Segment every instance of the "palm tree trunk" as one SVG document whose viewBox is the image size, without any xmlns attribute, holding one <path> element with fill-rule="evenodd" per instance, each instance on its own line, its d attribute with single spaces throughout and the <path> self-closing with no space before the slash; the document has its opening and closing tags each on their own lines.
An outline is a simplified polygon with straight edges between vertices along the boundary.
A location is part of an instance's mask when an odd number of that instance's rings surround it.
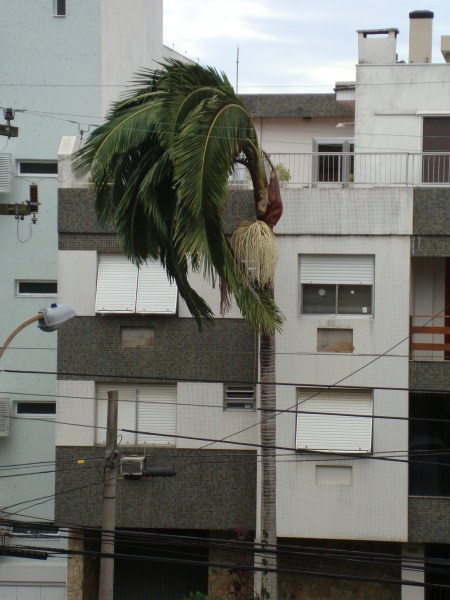
<svg viewBox="0 0 450 600">
<path fill-rule="evenodd" d="M 263 556 L 263 563 L 272 569 L 276 569 L 277 565 L 276 553 L 272 553 L 276 546 L 277 540 L 276 513 L 276 420 L 275 416 L 276 402 L 275 367 L 275 333 L 262 332 L 260 336 L 260 350 L 261 404 L 262 414 L 261 425 L 261 542 L 263 547 L 268 546 L 269 553 Z M 262 572 L 261 579 L 261 594 L 262 600 L 277 600 L 277 573 L 273 571 Z"/>
</svg>

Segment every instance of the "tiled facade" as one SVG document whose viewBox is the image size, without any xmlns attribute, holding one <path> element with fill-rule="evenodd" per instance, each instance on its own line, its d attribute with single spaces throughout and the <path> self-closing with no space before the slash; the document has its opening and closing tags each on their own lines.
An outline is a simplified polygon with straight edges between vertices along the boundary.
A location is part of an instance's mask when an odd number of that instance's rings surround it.
<svg viewBox="0 0 450 600">
<path fill-rule="evenodd" d="M 90 317 L 79 317 L 70 323 L 60 332 L 59 341 L 58 368 L 60 379 L 91 379 L 97 381 L 127 381 L 182 380 L 193 381 L 252 382 L 254 378 L 254 368 L 256 352 L 256 336 L 243 320 L 222 319 L 210 326 L 205 326 L 200 332 L 194 319 L 181 319 L 177 317 L 109 315 L 102 318 Z M 154 331 L 155 341 L 153 348 L 124 348 L 121 344 L 121 327 L 151 327 Z M 219 335 L 222 343 L 216 344 Z"/>
<path fill-rule="evenodd" d="M 192 530 L 232 530 L 236 528 L 254 529 L 255 518 L 256 452 L 251 450 L 205 450 L 198 452 L 191 449 L 126 448 L 121 450 L 124 454 L 141 454 L 145 452 L 148 466 L 168 467 L 176 469 L 175 477 L 155 478 L 117 479 L 117 528 Z M 101 511 L 103 455 L 104 450 L 100 447 L 58 447 L 57 455 L 58 464 L 64 465 L 57 473 L 57 487 L 56 520 L 96 527 L 101 526 Z M 76 464 L 79 459 L 85 460 L 82 465 Z"/>
</svg>

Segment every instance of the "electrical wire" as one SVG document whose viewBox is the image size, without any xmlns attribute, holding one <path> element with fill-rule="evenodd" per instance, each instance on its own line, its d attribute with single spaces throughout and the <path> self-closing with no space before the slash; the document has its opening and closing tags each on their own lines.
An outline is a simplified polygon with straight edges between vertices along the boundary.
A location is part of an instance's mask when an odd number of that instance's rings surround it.
<svg viewBox="0 0 450 600">
<path fill-rule="evenodd" d="M 308 569 L 280 567 L 274 568 L 267 565 L 250 565 L 243 563 L 237 565 L 232 562 L 220 562 L 208 560 L 199 560 L 184 558 L 180 559 L 167 556 L 163 557 L 157 556 L 145 556 L 138 554 L 134 554 L 114 552 L 114 554 L 106 554 L 94 551 L 61 549 L 55 547 L 23 545 L 15 547 L 19 549 L 25 549 L 33 551 L 46 551 L 56 556 L 83 556 L 109 558 L 117 560 L 132 560 L 146 562 L 214 568 L 219 568 L 229 571 L 237 568 L 242 571 L 255 572 L 260 571 L 284 574 L 318 577 L 333 579 L 409 586 L 423 588 L 450 589 L 450 585 L 416 581 L 393 577 L 376 576 L 367 574 L 336 571 L 328 571 L 316 569 L 312 570 Z"/>
<path fill-rule="evenodd" d="M 131 530 L 117 530 L 115 531 L 103 531 L 103 535 L 112 539 L 115 534 L 118 544 L 122 547 L 132 547 L 137 550 L 142 547 L 142 542 L 147 545 L 173 544 L 180 545 L 187 544 L 196 547 L 203 547 L 209 550 L 218 548 L 230 552 L 250 551 L 259 554 L 276 553 L 277 555 L 293 558 L 319 555 L 322 564 L 322 559 L 341 560 L 358 564 L 374 564 L 374 559 L 378 566 L 393 566 L 402 564 L 402 558 L 400 554 L 391 554 L 368 551 L 340 549 L 316 546 L 290 545 L 279 542 L 275 545 L 263 548 L 252 542 L 247 542 L 240 540 L 213 540 L 209 538 L 189 536 L 182 536 L 170 534 L 160 534 Z M 427 572 L 444 573 L 449 571 L 436 568 L 428 568 L 432 564 L 449 567 L 450 563 L 449 559 L 436 559 L 408 557 L 408 570 L 424 571 L 424 563 L 428 565 Z M 93 540 L 92 533 L 101 532 L 101 529 L 93 527 L 80 527 L 72 524 L 71 529 L 72 533 L 71 538 L 79 540 Z M 14 520 L 10 521 L 3 519 L 2 524 L 17 525 L 18 521 Z M 72 534 L 78 531 L 84 534 L 82 538 Z M 23 523 L 29 528 L 29 521 Z M 417 566 L 412 566 L 415 561 Z"/>
<path fill-rule="evenodd" d="M 112 373 L 77 372 L 38 370 L 0 369 L 0 372 L 24 375 L 56 375 L 62 377 L 90 378 L 113 385 L 115 380 L 136 381 L 136 379 L 145 382 L 190 383 L 225 384 L 236 384 L 236 379 L 213 379 L 165 376 L 159 375 L 151 376 L 142 374 L 138 376 Z M 332 388 L 343 389 L 393 391 L 401 391 L 419 394 L 433 394 L 440 395 L 450 393 L 450 388 L 420 388 L 408 386 L 397 386 L 361 385 L 354 386 L 346 384 L 341 386 L 340 383 L 370 365 L 380 358 L 390 357 L 384 353 L 367 356 L 374 356 L 374 359 L 350 373 L 335 384 L 324 384 L 300 382 L 283 382 L 275 381 L 270 383 L 279 387 L 323 388 L 323 390 Z M 88 396 L 68 396 L 56 394 L 43 394 L 28 392 L 18 392 L 3 390 L 3 394 L 56 398 L 85 399 L 96 399 Z M 261 380 L 240 380 L 239 383 L 245 385 L 261 385 Z M 405 338 L 397 346 L 409 339 Z M 197 406 L 193 402 L 186 405 Z M 320 357 L 322 353 L 312 355 Z M 116 385 L 120 385 L 123 381 L 119 381 Z M 179 403 L 184 405 L 187 403 Z"/>
</svg>

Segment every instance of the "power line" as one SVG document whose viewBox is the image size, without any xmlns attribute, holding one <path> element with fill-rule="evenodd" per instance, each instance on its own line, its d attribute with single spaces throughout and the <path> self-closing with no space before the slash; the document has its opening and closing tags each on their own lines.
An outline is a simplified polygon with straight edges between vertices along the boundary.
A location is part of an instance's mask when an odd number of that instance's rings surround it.
<svg viewBox="0 0 450 600">
<path fill-rule="evenodd" d="M 93 378 L 104 384 L 114 385 L 114 380 L 118 380 L 115 385 L 119 385 L 124 381 L 156 382 L 177 383 L 237 384 L 236 379 L 226 379 L 175 377 L 158 375 L 152 376 L 142 374 L 138 375 L 128 375 L 112 373 L 75 372 L 61 371 L 8 369 L 0 369 L 0 372 L 25 375 L 58 375 L 64 377 Z M 360 367 L 343 378 L 337 383 L 326 384 L 299 382 L 285 382 L 273 381 L 273 385 L 280 387 L 294 387 L 330 389 L 343 389 L 393 391 L 411 392 L 417 394 L 432 394 L 441 395 L 450 393 L 450 388 L 422 388 L 398 386 L 360 385 L 339 385 L 344 381 L 359 371 L 369 366 L 378 359 L 386 357 L 386 353 L 371 355 L 376 358 Z M 2 394 L 18 395 L 39 397 L 81 399 L 95 399 L 94 397 L 84 396 L 68 396 L 56 394 L 43 394 L 28 392 L 1 391 Z M 237 382 L 241 384 L 261 385 L 261 381 L 244 379 Z M 180 405 L 190 404 L 196 407 L 196 403 L 180 403 Z M 395 345 L 405 342 L 407 338 Z"/>
<path fill-rule="evenodd" d="M 399 585 L 406 585 L 414 587 L 442 589 L 450 589 L 450 585 L 413 581 L 400 578 L 387 577 L 349 573 L 351 572 L 328 571 L 316 569 L 312 570 L 295 568 L 279 567 L 275 569 L 267 566 L 249 565 L 244 563 L 220 562 L 205 560 L 197 560 L 184 558 L 180 559 L 167 556 L 163 557 L 138 554 L 121 553 L 117 552 L 107 555 L 95 551 L 62 549 L 54 547 L 25 545 L 17 547 L 35 551 L 46 551 L 58 555 L 72 555 L 113 558 L 117 560 L 135 560 L 145 562 L 164 563 L 202 567 L 211 567 L 229 570 L 238 568 L 243 571 L 253 572 L 258 571 L 269 571 L 281 574 L 301 575 L 307 577 L 321 577 L 329 579 L 348 580 Z"/>
</svg>

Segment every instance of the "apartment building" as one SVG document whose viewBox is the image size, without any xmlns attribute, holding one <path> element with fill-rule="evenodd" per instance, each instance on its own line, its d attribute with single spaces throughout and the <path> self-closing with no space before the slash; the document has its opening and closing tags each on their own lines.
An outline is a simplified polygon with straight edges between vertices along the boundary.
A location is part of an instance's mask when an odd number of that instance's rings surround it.
<svg viewBox="0 0 450 600">
<path fill-rule="evenodd" d="M 132 12 L 125 3 L 114 0 L 41 0 L 13 4 L 0 0 L 3 23 L 0 45 L 2 52 L 1 66 L 0 121 L 18 128 L 9 139 L 3 128 L 0 138 L 0 234 L 3 250 L 0 256 L 2 283 L 0 291 L 0 337 L 1 343 L 18 324 L 57 300 L 57 196 L 58 150 L 61 137 L 69 134 L 82 137 L 94 126 L 99 124 L 111 101 L 116 100 L 138 65 L 156 66 L 155 60 L 175 55 L 172 49 L 163 47 L 163 1 L 134 0 Z M 0 427 L 0 461 L 8 470 L 0 491 L 1 518 L 29 521 L 27 525 L 2 523 L 2 539 L 8 544 L 50 545 L 64 550 L 66 542 L 57 529 L 48 525 L 54 516 L 55 450 L 56 335 L 43 334 L 36 327 L 29 327 L 16 337 L 2 358 L 0 401 L 2 415 Z M 24 570 L 24 557 L 0 556 L 0 597 L 57 599 L 65 597 L 66 558 L 51 557 L 46 561 L 26 561 L 28 568 Z M 30 201 L 30 187 L 34 183 L 32 197 L 40 202 L 35 219 L 26 201 Z"/>
<path fill-rule="evenodd" d="M 284 214 L 276 228 L 279 255 L 275 297 L 287 320 L 277 338 L 277 529 L 286 553 L 280 555 L 279 598 L 377 598 L 413 600 L 442 598 L 450 579 L 448 562 L 450 536 L 447 452 L 449 437 L 447 400 L 449 387 L 449 207 L 450 64 L 431 62 L 432 12 L 415 10 L 411 15 L 409 61 L 397 59 L 397 29 L 358 31 L 359 51 L 355 82 L 337 82 L 335 94 L 243 96 L 258 126 L 261 144 L 284 175 Z M 233 583 L 216 565 L 227 560 L 206 541 L 257 529 L 259 492 L 256 450 L 244 444 L 258 444 L 257 340 L 234 308 L 226 317 L 219 317 L 219 294 L 198 277 L 194 285 L 210 302 L 217 316 L 214 327 L 199 332 L 183 303 L 153 263 L 138 271 L 122 257 L 113 231 L 96 223 L 91 190 L 70 175 L 70 158 L 77 139 L 66 138 L 61 147 L 62 176 L 59 194 L 59 299 L 74 306 L 79 316 L 59 333 L 56 453 L 59 461 L 72 466 L 57 472 L 56 520 L 99 529 L 101 521 L 101 476 L 94 467 L 103 465 L 107 390 L 119 391 L 119 451 L 124 471 L 117 487 L 117 527 L 121 530 L 170 534 L 164 556 L 159 546 L 139 550 L 157 560 L 165 556 L 169 563 L 116 560 L 116 595 L 125 599 L 127 585 L 162 598 L 163 584 L 168 599 L 195 589 L 226 595 Z M 226 218 L 228 233 L 245 217 L 252 202 L 245 174 L 237 170 L 230 184 Z M 178 473 L 171 479 L 135 477 L 125 471 L 132 464 L 173 468 Z M 195 568 L 187 569 L 173 559 L 191 559 L 189 540 L 206 540 Z M 85 592 L 96 587 L 92 562 L 85 558 L 79 566 Z M 98 548 L 98 532 L 74 536 L 73 548 Z M 119 535 L 115 552 L 127 553 L 126 538 Z M 442 38 L 443 59 L 449 60 L 448 36 Z M 226 437 L 242 445 L 229 447 Z"/>
</svg>

